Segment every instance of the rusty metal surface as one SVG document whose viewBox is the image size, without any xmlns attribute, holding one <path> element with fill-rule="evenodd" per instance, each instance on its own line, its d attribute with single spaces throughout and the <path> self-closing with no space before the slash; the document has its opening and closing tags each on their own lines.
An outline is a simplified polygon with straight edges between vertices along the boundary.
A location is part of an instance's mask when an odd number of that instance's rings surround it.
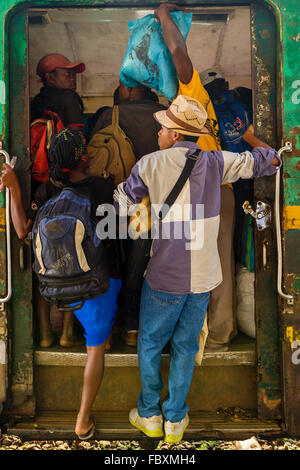
<svg viewBox="0 0 300 470">
<path fill-rule="evenodd" d="M 300 392 L 300 376 L 299 372 L 300 366 L 300 320 L 299 315 L 296 320 L 294 315 L 284 314 L 282 321 L 282 333 L 283 355 L 283 360 L 285 365 L 283 373 L 284 408 L 286 415 L 285 423 L 288 431 L 291 435 L 298 437 L 300 436 Z"/>
<path fill-rule="evenodd" d="M 256 372 L 254 366 L 221 366 L 199 367 L 195 368 L 193 379 L 187 398 L 187 404 L 192 411 L 202 410 L 215 411 L 220 408 L 233 407 L 256 409 L 256 383 L 255 378 Z M 36 401 L 37 411 L 56 410 L 77 411 L 80 405 L 82 387 L 83 367 L 69 366 L 67 372 L 64 366 L 35 366 Z M 140 376 L 138 367 L 107 367 L 100 390 L 93 405 L 93 411 L 116 411 L 120 410 L 127 411 L 136 406 L 141 387 Z M 168 367 L 162 364 L 162 379 L 164 385 L 161 396 L 162 400 L 168 392 L 167 384 Z"/>
<path fill-rule="evenodd" d="M 6 312 L 2 311 L 4 312 L 0 312 L 0 415 L 1 413 L 2 405 L 6 400 L 6 395 L 8 382 L 7 357 L 7 347 L 6 349 L 7 341 L 7 323 Z"/>
<path fill-rule="evenodd" d="M 282 415 L 280 364 L 279 335 L 279 315 L 277 301 L 276 278 L 276 254 L 274 216 L 272 226 L 262 231 L 255 230 L 255 287 L 257 334 L 258 386 L 258 412 L 260 417 L 274 419 L 279 419 Z M 262 6 L 253 5 L 251 12 L 252 56 L 253 61 L 254 107 L 255 112 L 254 119 L 255 130 L 257 135 L 271 146 L 278 146 L 276 132 L 276 94 L 278 87 L 276 80 L 276 51 L 274 47 L 276 35 L 274 16 Z M 275 178 L 259 178 L 255 180 L 255 200 L 261 200 L 271 205 L 274 212 Z M 263 243 L 267 248 L 267 264 L 263 265 Z"/>
<path fill-rule="evenodd" d="M 282 330 L 281 334 L 282 344 L 283 397 L 285 424 L 288 433 L 295 437 L 300 437 L 300 295 L 300 187 L 299 176 L 300 165 L 299 161 L 300 153 L 300 84 L 299 55 L 300 25 L 299 2 L 295 0 L 284 3 L 287 8 L 282 8 L 282 34 L 283 72 L 282 125 L 283 139 L 292 141 L 293 149 L 291 153 L 285 155 L 283 170 L 283 244 L 285 256 L 283 281 L 287 293 L 291 293 L 294 297 L 294 304 L 292 310 L 285 302 L 281 302 L 281 312 Z"/>
<path fill-rule="evenodd" d="M 220 414 L 209 412 L 190 412 L 190 423 L 185 432 L 184 439 L 187 440 L 195 439 L 200 440 L 203 436 L 218 439 L 238 439 L 250 437 L 254 435 L 264 436 L 271 438 L 281 433 L 280 427 L 277 422 L 262 421 L 254 417 L 248 418 L 235 419 L 230 417 L 225 417 Z M 43 412 L 38 414 L 34 422 L 12 423 L 7 426 L 7 433 L 22 437 L 23 439 L 32 440 L 74 439 L 74 424 L 76 421 L 76 414 L 71 412 Z M 95 412 L 94 416 L 96 423 L 96 432 L 95 439 L 103 439 L 116 440 L 125 439 L 134 439 L 140 441 L 148 441 L 148 447 L 143 447 L 149 450 L 150 439 L 130 424 L 128 418 L 128 412 L 110 412 Z"/>
<path fill-rule="evenodd" d="M 33 393 L 33 348 L 32 325 L 32 305 L 31 300 L 32 296 L 31 277 L 30 246 L 23 247 L 23 243 L 17 237 L 12 229 L 12 262 L 13 284 L 13 296 L 9 306 L 10 350 L 9 356 L 10 364 L 10 384 L 9 405 L 12 411 L 14 406 L 20 407 Z M 9 146 L 10 154 L 18 156 L 16 170 L 20 183 L 25 207 L 30 199 L 30 175 L 26 170 L 28 159 L 29 135 L 29 98 L 27 78 L 28 74 L 27 65 L 27 12 L 22 12 L 11 19 L 9 31 L 10 40 L 9 44 L 10 64 L 9 70 L 10 80 L 9 92 L 10 104 L 10 123 Z M 20 247 L 25 248 L 27 265 L 25 270 L 20 269 Z"/>
<path fill-rule="evenodd" d="M 203 359 L 201 366 L 196 365 L 196 367 L 204 367 L 217 366 L 221 367 L 244 366 L 256 367 L 255 340 L 245 335 L 240 334 L 231 341 L 228 351 L 218 352 L 204 352 Z M 38 366 L 55 366 L 66 367 L 70 366 L 79 367 L 83 367 L 86 362 L 86 349 L 84 345 L 78 347 L 69 348 L 67 354 L 65 348 L 58 345 L 54 345 L 48 348 L 36 348 L 34 355 L 34 363 Z M 120 337 L 113 335 L 113 343 L 110 350 L 105 353 L 105 367 L 123 367 L 127 368 L 134 367 L 138 367 L 138 357 L 136 348 L 126 345 Z M 167 348 L 163 353 L 161 362 L 165 365 L 169 365 L 169 356 Z"/>
</svg>

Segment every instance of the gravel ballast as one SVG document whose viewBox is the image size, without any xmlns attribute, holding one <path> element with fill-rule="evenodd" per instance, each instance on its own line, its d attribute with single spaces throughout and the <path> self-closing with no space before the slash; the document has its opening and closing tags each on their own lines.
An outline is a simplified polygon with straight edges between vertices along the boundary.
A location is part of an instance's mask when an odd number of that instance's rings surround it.
<svg viewBox="0 0 300 470">
<path fill-rule="evenodd" d="M 36 451 L 74 451 L 78 450 L 85 451 L 92 450 L 97 451 L 106 450 L 116 451 L 125 450 L 144 450 L 138 441 L 112 441 L 100 440 L 80 441 L 76 440 L 64 441 L 60 440 L 52 441 L 26 441 L 17 436 L 7 434 L 3 434 L 0 440 L 0 451 L 21 451 L 25 450 Z M 255 447 L 247 449 L 247 440 L 237 441 L 212 440 L 188 441 L 183 441 L 177 444 L 169 444 L 161 441 L 156 450 L 192 451 L 237 450 L 243 449 L 248 450 L 254 450 Z M 261 450 L 300 450 L 300 440 L 289 438 L 280 438 L 273 440 L 267 440 L 253 436 L 250 442 L 256 441 Z"/>
</svg>

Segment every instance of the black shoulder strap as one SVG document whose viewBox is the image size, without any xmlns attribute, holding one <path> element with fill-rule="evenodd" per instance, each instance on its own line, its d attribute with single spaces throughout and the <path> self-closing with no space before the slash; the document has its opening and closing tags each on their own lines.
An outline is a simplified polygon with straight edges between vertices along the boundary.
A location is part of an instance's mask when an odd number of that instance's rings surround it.
<svg viewBox="0 0 300 470">
<path fill-rule="evenodd" d="M 167 207 L 169 209 L 163 215 L 161 211 L 159 213 L 159 219 L 161 220 L 165 217 L 169 210 L 176 200 L 184 186 L 184 185 L 189 177 L 202 149 L 198 149 L 195 153 L 192 154 L 187 157 L 185 165 L 176 183 L 166 199 L 163 207 Z"/>
</svg>

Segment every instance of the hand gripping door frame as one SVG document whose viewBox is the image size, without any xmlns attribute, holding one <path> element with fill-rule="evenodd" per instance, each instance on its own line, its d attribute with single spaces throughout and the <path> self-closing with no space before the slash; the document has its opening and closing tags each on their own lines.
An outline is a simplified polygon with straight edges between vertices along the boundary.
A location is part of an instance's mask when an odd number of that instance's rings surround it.
<svg viewBox="0 0 300 470">
<path fill-rule="evenodd" d="M 12 276 L 11 253 L 11 244 L 10 221 L 10 192 L 8 188 L 5 188 L 6 192 L 5 196 L 6 202 L 5 212 L 6 226 L 6 249 L 7 271 L 7 292 L 6 296 L 0 299 L 0 310 L 3 311 L 4 309 L 4 304 L 10 300 L 12 293 Z M 11 165 L 10 157 L 8 153 L 2 149 L 0 149 L 0 155 L 3 155 L 5 158 L 5 162 L 9 165 Z"/>
</svg>

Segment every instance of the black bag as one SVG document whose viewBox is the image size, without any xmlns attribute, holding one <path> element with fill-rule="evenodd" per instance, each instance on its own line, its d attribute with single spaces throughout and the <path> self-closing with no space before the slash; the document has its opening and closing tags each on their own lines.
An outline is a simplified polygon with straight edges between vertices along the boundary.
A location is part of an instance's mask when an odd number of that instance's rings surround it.
<svg viewBox="0 0 300 470">
<path fill-rule="evenodd" d="M 105 248 L 102 241 L 96 235 L 96 218 L 92 217 L 92 208 L 91 195 L 76 188 L 65 187 L 59 194 L 46 202 L 38 211 L 32 230 L 32 241 L 35 258 L 33 265 L 33 269 L 37 276 L 39 281 L 41 295 L 48 301 L 56 304 L 60 310 L 76 310 L 82 307 L 86 299 L 94 298 L 106 292 L 109 287 L 108 267 L 105 258 Z M 70 307 L 69 303 L 82 302 L 77 307 Z"/>
<path fill-rule="evenodd" d="M 125 284 L 125 288 L 136 290 L 140 290 L 142 286 L 146 269 L 150 259 L 151 249 L 153 241 L 151 237 L 151 230 L 148 231 L 147 238 L 142 238 L 140 237 L 135 240 L 133 240 L 132 247 L 126 268 Z M 159 219 L 161 222 L 167 214 L 169 210 L 176 200 L 190 175 L 201 150 L 197 150 L 195 153 L 188 156 L 184 168 L 172 190 L 166 199 L 164 204 L 169 209 L 163 214 L 159 212 Z"/>
</svg>

